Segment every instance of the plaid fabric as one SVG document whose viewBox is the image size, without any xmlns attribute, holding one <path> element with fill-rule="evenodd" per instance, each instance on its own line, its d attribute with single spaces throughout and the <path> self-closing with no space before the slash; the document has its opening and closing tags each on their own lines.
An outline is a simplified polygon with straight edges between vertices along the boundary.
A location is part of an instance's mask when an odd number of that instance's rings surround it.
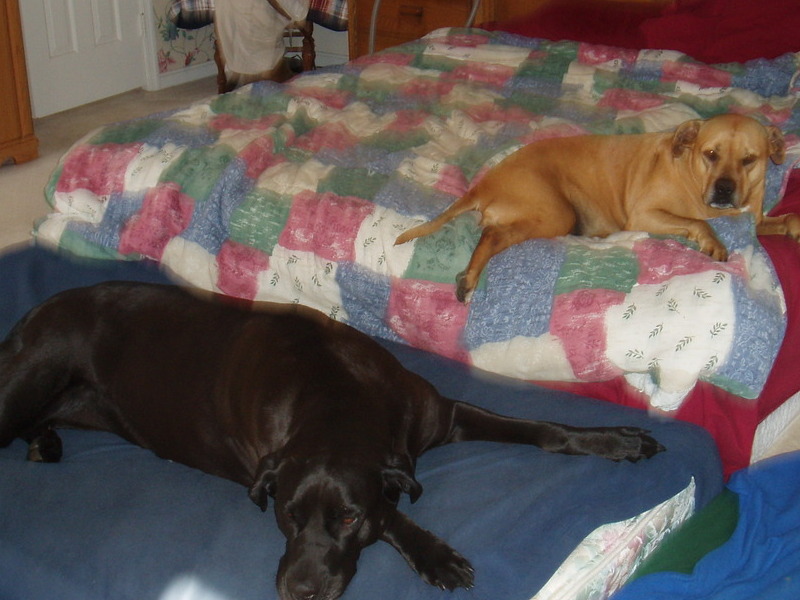
<svg viewBox="0 0 800 600">
<path fill-rule="evenodd" d="M 345 31 L 348 27 L 348 0 L 311 0 L 308 16 L 309 20 L 324 27 L 337 31 Z"/>
<path fill-rule="evenodd" d="M 185 29 L 196 29 L 207 25 L 213 22 L 214 18 L 214 0 L 173 0 L 168 9 L 167 16 L 178 28 Z"/>
<path fill-rule="evenodd" d="M 214 19 L 214 0 L 173 0 L 168 10 L 167 17 L 178 27 L 184 29 L 196 29 L 212 23 Z M 311 0 L 308 16 L 308 20 L 327 28 L 337 31 L 346 31 L 348 26 L 348 0 Z"/>
</svg>

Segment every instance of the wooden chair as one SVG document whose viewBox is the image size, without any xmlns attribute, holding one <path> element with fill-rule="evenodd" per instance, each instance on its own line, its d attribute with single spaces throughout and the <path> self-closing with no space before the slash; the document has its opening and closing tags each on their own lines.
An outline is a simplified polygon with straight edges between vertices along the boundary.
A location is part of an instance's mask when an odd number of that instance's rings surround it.
<svg viewBox="0 0 800 600">
<path fill-rule="evenodd" d="M 217 68 L 217 87 L 220 94 L 231 91 L 240 85 L 259 80 L 285 81 L 299 72 L 314 70 L 316 56 L 313 35 L 313 23 L 306 20 L 300 23 L 291 21 L 284 31 L 283 36 L 285 44 L 285 48 L 283 61 L 273 70 L 252 76 L 246 76 L 230 81 L 225 71 L 225 62 L 218 35 L 215 40 L 215 53 L 214 57 Z M 276 11 L 290 21 L 292 20 L 276 0 L 267 0 Z M 292 60 L 299 56 L 299 61 Z"/>
</svg>

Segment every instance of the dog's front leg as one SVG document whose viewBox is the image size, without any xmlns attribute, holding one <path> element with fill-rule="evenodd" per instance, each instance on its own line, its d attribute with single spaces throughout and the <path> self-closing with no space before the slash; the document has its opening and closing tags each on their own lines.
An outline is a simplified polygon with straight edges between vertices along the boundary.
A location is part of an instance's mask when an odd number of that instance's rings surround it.
<svg viewBox="0 0 800 600">
<path fill-rule="evenodd" d="M 664 450 L 663 446 L 650 436 L 647 431 L 637 427 L 577 427 L 553 422 L 528 420 L 503 416 L 467 403 L 454 402 L 450 432 L 448 442 L 478 440 L 535 445 L 549 452 L 577 455 L 595 455 L 615 461 L 627 460 L 632 462 L 651 457 Z"/>
<path fill-rule="evenodd" d="M 663 210 L 651 210 L 630 217 L 624 228 L 629 231 L 643 231 L 658 235 L 675 235 L 684 237 L 696 243 L 701 252 L 718 261 L 726 261 L 728 257 L 727 249 L 719 240 L 711 227 L 706 221 L 692 218 L 675 215 Z M 720 217 L 726 214 L 735 214 L 739 211 L 727 213 L 719 210 Z"/>
<path fill-rule="evenodd" d="M 419 526 L 403 513 L 396 511 L 394 518 L 384 531 L 381 538 L 395 548 L 403 557 L 414 571 L 427 583 L 443 590 L 451 590 L 461 587 L 469 589 L 473 586 L 474 570 L 467 560 L 435 535 Z"/>
</svg>

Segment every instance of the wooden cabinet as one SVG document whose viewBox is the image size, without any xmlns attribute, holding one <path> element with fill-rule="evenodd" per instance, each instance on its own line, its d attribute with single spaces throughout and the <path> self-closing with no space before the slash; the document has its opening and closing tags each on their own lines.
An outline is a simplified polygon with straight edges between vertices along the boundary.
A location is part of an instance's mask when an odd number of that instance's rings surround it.
<svg viewBox="0 0 800 600">
<path fill-rule="evenodd" d="M 38 141 L 34 135 L 22 36 L 20 15 L 17 0 L 0 0 L 0 166 L 10 160 L 19 163 L 35 158 L 38 153 Z"/>
<path fill-rule="evenodd" d="M 464 26 L 472 7 L 472 0 L 381 0 L 378 14 L 375 41 L 375 51 L 418 38 L 435 29 L 442 27 Z M 626 3 L 660 5 L 670 4 L 675 0 L 579 0 L 575 2 L 571 0 L 480 0 L 480 5 L 474 21 L 475 25 L 492 21 L 506 22 L 521 18 L 530 18 L 539 11 L 560 5 L 571 6 L 593 3 L 600 5 Z M 349 50 L 351 59 L 368 54 L 370 25 L 375 0 L 348 0 L 350 13 L 349 34 Z"/>
<path fill-rule="evenodd" d="M 378 14 L 375 41 L 375 51 L 418 38 L 433 30 L 442 27 L 464 26 L 472 9 L 472 0 L 381 0 Z M 370 25 L 375 0 L 349 0 L 350 18 L 349 31 L 350 59 L 368 54 Z M 495 3 L 504 0 L 482 0 L 474 22 L 479 23 L 495 19 Z"/>
</svg>

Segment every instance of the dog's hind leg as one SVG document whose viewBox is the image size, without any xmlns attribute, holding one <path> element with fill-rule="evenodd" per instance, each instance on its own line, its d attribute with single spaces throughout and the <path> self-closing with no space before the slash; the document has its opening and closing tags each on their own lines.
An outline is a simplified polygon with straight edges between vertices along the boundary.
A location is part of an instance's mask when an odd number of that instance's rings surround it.
<svg viewBox="0 0 800 600">
<path fill-rule="evenodd" d="M 34 462 L 54 463 L 60 461 L 63 451 L 61 439 L 56 431 L 51 427 L 45 427 L 36 433 L 29 435 L 24 438 L 29 444 L 27 456 L 27 460 Z"/>
<path fill-rule="evenodd" d="M 0 344 L 0 447 L 6 447 L 16 438 L 23 438 L 30 444 L 29 457 L 32 461 L 55 462 L 61 458 L 61 445 L 56 432 L 47 426 L 47 420 L 51 417 L 64 390 L 68 387 L 70 379 L 69 373 L 57 367 L 58 359 L 44 352 L 31 352 L 14 339 L 10 339 Z"/>
<path fill-rule="evenodd" d="M 510 225 L 488 225 L 484 227 L 478 243 L 472 254 L 466 269 L 457 275 L 456 280 L 457 285 L 456 292 L 457 299 L 463 303 L 469 303 L 473 293 L 478 284 L 481 274 L 491 258 L 512 246 L 536 236 L 531 235 L 527 228 L 516 224 Z"/>
<path fill-rule="evenodd" d="M 646 430 L 634 427 L 576 427 L 552 422 L 527 420 L 503 416 L 466 403 L 454 402 L 449 442 L 478 440 L 535 445 L 549 452 L 579 455 L 597 455 L 614 461 L 627 460 L 632 462 L 651 457 L 664 450 L 663 446 L 651 437 Z"/>
<path fill-rule="evenodd" d="M 428 235 L 437 231 L 448 222 L 454 219 L 462 214 L 479 208 L 479 203 L 473 191 L 469 191 L 438 216 L 432 220 L 409 229 L 398 236 L 393 245 L 399 245 L 420 237 Z"/>
</svg>

